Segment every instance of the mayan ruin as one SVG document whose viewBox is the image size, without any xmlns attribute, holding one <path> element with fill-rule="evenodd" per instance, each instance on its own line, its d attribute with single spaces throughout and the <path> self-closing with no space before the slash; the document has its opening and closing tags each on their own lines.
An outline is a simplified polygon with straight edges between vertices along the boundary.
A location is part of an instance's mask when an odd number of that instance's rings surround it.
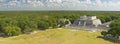
<svg viewBox="0 0 120 44">
<path fill-rule="evenodd" d="M 98 18 L 95 16 L 81 16 L 80 18 L 74 21 L 73 25 L 76 26 L 90 26 L 97 27 L 102 24 L 100 19 L 96 19 Z"/>
</svg>

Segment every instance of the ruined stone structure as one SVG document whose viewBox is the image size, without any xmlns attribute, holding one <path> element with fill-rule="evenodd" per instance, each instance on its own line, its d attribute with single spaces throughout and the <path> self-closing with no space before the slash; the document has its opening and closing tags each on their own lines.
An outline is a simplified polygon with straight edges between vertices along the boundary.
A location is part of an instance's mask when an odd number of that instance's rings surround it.
<svg viewBox="0 0 120 44">
<path fill-rule="evenodd" d="M 81 16 L 80 18 L 74 21 L 73 25 L 76 26 L 90 26 L 97 27 L 102 24 L 100 19 L 96 19 L 98 18 L 95 16 Z"/>
<path fill-rule="evenodd" d="M 69 19 L 63 18 L 61 19 L 59 19 L 58 22 L 58 27 L 60 27 L 62 25 L 60 21 L 62 21 L 67 22 L 65 21 L 69 22 L 65 25 L 64 26 L 66 27 L 71 25 L 71 23 Z"/>
</svg>

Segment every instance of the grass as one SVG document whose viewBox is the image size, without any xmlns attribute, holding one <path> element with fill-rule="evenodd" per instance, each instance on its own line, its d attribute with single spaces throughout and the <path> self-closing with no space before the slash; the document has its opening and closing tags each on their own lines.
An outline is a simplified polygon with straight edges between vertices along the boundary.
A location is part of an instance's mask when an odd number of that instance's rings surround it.
<svg viewBox="0 0 120 44">
<path fill-rule="evenodd" d="M 60 28 L 62 29 L 51 29 L 44 31 L 37 31 L 37 33 L 33 34 L 25 34 L 18 36 L 6 38 L 2 38 L 1 36 L 0 40 L 0 44 L 115 44 L 109 41 L 104 40 L 99 38 L 95 38 L 100 35 L 100 32 L 91 32 L 80 30 L 74 30 L 68 29 L 64 29 Z"/>
</svg>

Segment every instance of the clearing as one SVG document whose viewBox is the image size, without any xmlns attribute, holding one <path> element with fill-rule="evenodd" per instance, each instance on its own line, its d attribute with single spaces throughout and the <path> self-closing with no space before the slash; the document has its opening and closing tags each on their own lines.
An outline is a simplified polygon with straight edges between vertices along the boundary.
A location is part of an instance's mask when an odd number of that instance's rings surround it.
<svg viewBox="0 0 120 44">
<path fill-rule="evenodd" d="M 49 29 L 45 31 L 37 31 L 37 33 L 29 34 L 25 34 L 17 36 L 6 38 L 4 38 L 0 37 L 0 44 L 116 44 L 109 41 L 104 40 L 104 39 L 97 38 L 95 37 L 100 36 L 100 32 L 90 32 L 81 30 L 77 30 L 65 29 L 62 28 L 58 29 Z"/>
</svg>

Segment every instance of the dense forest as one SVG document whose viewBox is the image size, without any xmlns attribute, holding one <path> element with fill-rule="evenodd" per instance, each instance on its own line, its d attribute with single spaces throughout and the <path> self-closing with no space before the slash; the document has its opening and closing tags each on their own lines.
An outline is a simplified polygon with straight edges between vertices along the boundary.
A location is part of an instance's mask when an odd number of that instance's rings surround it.
<svg viewBox="0 0 120 44">
<path fill-rule="evenodd" d="M 0 35 L 3 36 L 9 36 L 7 37 L 11 36 L 15 36 L 26 33 L 31 32 L 35 30 L 45 30 L 49 28 L 59 28 L 58 25 L 58 19 L 65 18 L 69 19 L 73 24 L 73 21 L 80 17 L 81 16 L 86 15 L 91 16 L 89 15 L 94 15 L 98 17 L 98 18 L 102 20 L 102 24 L 103 23 L 113 20 L 116 20 L 120 18 L 120 12 L 116 12 L 108 11 L 110 12 L 104 11 L 102 12 L 98 11 L 94 12 L 96 11 L 1 11 L 0 14 L 0 33 L 1 33 Z M 116 22 L 119 24 L 113 23 L 111 24 L 111 28 L 112 27 L 111 30 L 116 29 L 116 31 L 117 31 L 119 30 L 120 32 L 120 29 L 117 30 L 117 29 L 113 27 L 115 26 L 116 28 L 116 26 L 120 25 L 120 22 Z M 117 35 L 115 34 L 112 33 L 110 34 Z M 118 35 L 120 35 L 120 34 L 116 34 Z"/>
</svg>

